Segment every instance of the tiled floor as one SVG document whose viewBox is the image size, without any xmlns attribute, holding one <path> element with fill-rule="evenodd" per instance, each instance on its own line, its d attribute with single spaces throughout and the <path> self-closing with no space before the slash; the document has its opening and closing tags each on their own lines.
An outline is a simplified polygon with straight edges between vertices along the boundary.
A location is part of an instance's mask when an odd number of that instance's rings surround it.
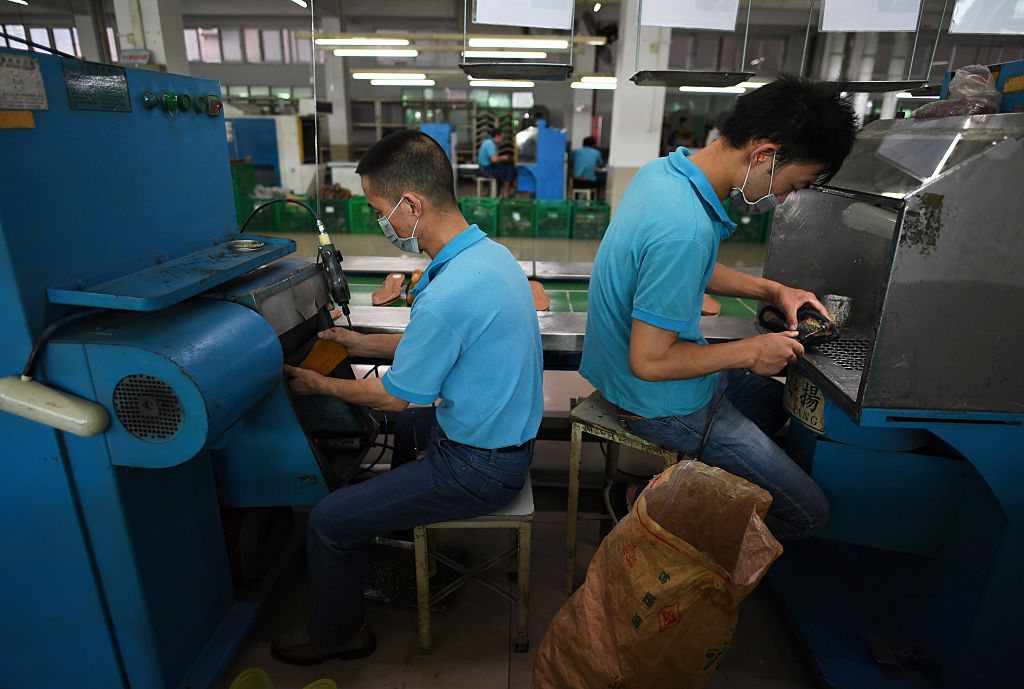
<svg viewBox="0 0 1024 689">
<path fill-rule="evenodd" d="M 472 585 L 456 595 L 452 608 L 433 617 L 434 655 L 420 657 L 416 651 L 416 615 L 414 610 L 371 603 L 368 614 L 378 637 L 378 650 L 371 657 L 356 661 L 331 661 L 315 667 L 294 667 L 277 662 L 268 651 L 274 633 L 305 618 L 305 574 L 302 559 L 298 557 L 282 578 L 250 636 L 223 677 L 220 686 L 226 688 L 238 671 L 255 666 L 265 668 L 272 678 L 276 689 L 298 689 L 321 676 L 334 679 L 342 689 L 415 689 L 421 687 L 458 689 L 529 688 L 535 655 L 547 625 L 566 600 L 561 591 L 561 584 L 565 511 L 550 509 L 537 511 L 533 534 L 530 616 L 530 653 L 513 653 L 514 607 L 483 587 Z M 808 674 L 766 586 L 758 590 L 743 604 L 733 646 L 722 667 L 707 685 L 710 689 L 802 689 L 816 686 Z M 442 541 L 466 547 L 472 561 L 480 562 L 490 557 L 498 546 L 493 531 L 441 531 Z M 584 513 L 580 525 L 578 581 L 582 576 L 598 545 L 599 524 L 594 513 Z M 564 491 L 540 488 L 537 492 L 539 506 L 552 506 L 564 499 Z"/>
</svg>

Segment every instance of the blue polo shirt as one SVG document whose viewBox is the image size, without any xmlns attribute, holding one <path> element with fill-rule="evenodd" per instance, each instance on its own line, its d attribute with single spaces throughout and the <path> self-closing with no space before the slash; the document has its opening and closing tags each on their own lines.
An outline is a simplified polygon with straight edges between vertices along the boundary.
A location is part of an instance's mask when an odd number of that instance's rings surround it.
<svg viewBox="0 0 1024 689">
<path fill-rule="evenodd" d="M 589 289 L 588 316 L 580 373 L 613 403 L 640 416 L 651 418 L 691 414 L 709 403 L 716 385 L 717 374 L 686 380 L 650 382 L 639 379 L 631 373 L 629 362 L 630 335 L 633 318 L 679 334 L 679 339 L 707 345 L 700 331 L 700 313 L 704 291 L 712 274 L 720 241 L 735 229 L 706 176 L 688 159 L 689 151 L 683 147 L 642 167 L 626 189 L 595 258 Z"/>
<path fill-rule="evenodd" d="M 518 445 L 536 437 L 543 411 L 543 360 L 538 321 L 528 279 L 512 254 L 503 246 L 487 238 L 476 225 L 471 225 L 445 245 L 429 264 L 415 288 L 410 320 L 395 354 L 393 365 L 382 377 L 383 385 L 392 395 L 413 403 L 431 404 L 439 399 L 435 418 L 450 440 L 484 449 Z"/>
<path fill-rule="evenodd" d="M 481 168 L 493 166 L 491 158 L 498 155 L 497 147 L 496 144 L 492 138 L 487 138 L 481 145 L 478 154 L 478 163 Z"/>
<path fill-rule="evenodd" d="M 603 166 L 603 159 L 599 150 L 592 147 L 583 147 L 574 150 L 572 154 L 573 170 L 573 177 L 592 181 L 596 181 L 596 167 Z"/>
</svg>

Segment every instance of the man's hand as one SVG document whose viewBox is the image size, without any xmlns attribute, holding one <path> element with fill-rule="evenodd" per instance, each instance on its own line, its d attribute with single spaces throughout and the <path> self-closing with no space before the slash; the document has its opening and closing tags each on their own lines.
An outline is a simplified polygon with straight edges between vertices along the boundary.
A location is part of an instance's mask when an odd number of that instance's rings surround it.
<svg viewBox="0 0 1024 689">
<path fill-rule="evenodd" d="M 764 376 L 770 376 L 775 375 L 784 369 L 787 365 L 796 361 L 804 355 L 804 348 L 796 339 L 797 333 L 792 331 L 783 333 L 770 333 L 754 337 L 744 341 L 750 343 L 752 358 L 752 363 L 749 367 L 753 373 Z"/>
<path fill-rule="evenodd" d="M 294 366 L 284 365 L 285 372 L 289 377 L 289 387 L 291 391 L 297 394 L 311 394 L 322 393 L 324 390 L 322 382 L 325 378 L 316 372 Z"/>
<path fill-rule="evenodd" d="M 773 299 L 774 304 L 782 311 L 786 318 L 787 324 L 790 330 L 796 330 L 798 323 L 797 311 L 806 304 L 811 306 L 824 316 L 827 322 L 831 323 L 831 318 L 825 308 L 812 292 L 789 287 L 779 284 Z"/>
<path fill-rule="evenodd" d="M 318 338 L 334 341 L 344 346 L 348 351 L 351 356 L 363 356 L 365 355 L 361 350 L 362 339 L 366 336 L 343 327 L 334 327 L 318 332 Z"/>
</svg>

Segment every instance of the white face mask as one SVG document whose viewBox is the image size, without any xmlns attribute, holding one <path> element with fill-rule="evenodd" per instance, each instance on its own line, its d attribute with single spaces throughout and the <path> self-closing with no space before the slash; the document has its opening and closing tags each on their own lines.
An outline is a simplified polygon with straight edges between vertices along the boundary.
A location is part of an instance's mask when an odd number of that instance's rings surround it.
<svg viewBox="0 0 1024 689">
<path fill-rule="evenodd" d="M 769 188 L 769 193 L 754 201 L 747 199 L 743 190 L 748 180 L 753 161 L 748 165 L 748 169 L 742 186 L 731 190 L 729 197 L 733 207 L 737 212 L 743 215 L 754 215 L 768 212 L 780 205 L 780 200 L 770 191 L 773 183 L 776 160 L 777 155 L 773 154 L 773 158 Z"/>
<path fill-rule="evenodd" d="M 412 235 L 408 238 L 403 238 L 399 237 L 390 222 L 390 218 L 401 204 L 401 198 L 387 217 L 378 218 L 378 223 L 384 235 L 393 246 L 402 251 L 419 254 L 420 250 L 415 233 L 418 226 L 419 218 L 417 218 L 412 231 Z"/>
</svg>

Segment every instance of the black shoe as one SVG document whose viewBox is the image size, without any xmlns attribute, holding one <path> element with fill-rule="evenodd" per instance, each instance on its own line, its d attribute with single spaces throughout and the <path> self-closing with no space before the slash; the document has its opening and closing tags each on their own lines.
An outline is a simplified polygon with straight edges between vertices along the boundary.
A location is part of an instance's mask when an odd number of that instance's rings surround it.
<svg viewBox="0 0 1024 689">
<path fill-rule="evenodd" d="M 367 622 L 354 633 L 343 644 L 322 650 L 317 648 L 313 643 L 307 625 L 299 625 L 278 634 L 273 640 L 271 650 L 274 656 L 284 662 L 296 665 L 313 665 L 331 659 L 358 659 L 371 655 L 376 647 L 375 634 Z"/>
</svg>

